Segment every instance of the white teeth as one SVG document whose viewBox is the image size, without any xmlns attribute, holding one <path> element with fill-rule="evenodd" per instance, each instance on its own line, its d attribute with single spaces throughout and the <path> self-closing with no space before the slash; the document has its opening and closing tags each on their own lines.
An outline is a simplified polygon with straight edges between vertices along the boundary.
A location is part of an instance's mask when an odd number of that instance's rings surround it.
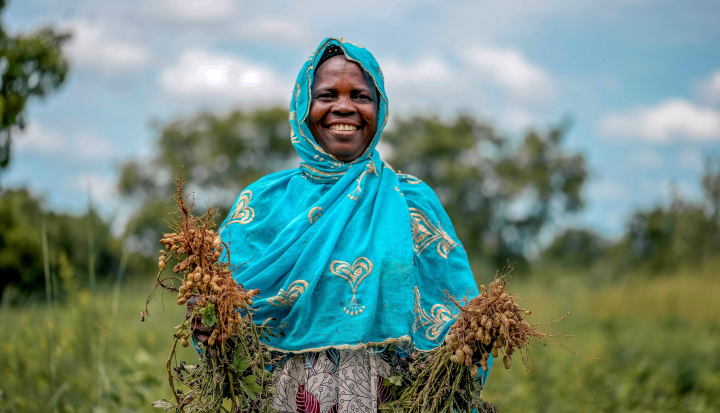
<svg viewBox="0 0 720 413">
<path fill-rule="evenodd" d="M 343 131 L 350 131 L 357 130 L 357 127 L 353 125 L 343 124 L 335 124 L 330 126 L 331 131 L 332 130 Z"/>
</svg>

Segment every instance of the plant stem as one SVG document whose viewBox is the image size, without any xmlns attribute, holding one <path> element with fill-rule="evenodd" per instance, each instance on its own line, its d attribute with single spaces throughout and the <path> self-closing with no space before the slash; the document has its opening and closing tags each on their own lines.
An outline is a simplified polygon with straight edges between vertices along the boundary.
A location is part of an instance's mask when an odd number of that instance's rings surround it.
<svg viewBox="0 0 720 413">
<path fill-rule="evenodd" d="M 45 280 L 47 309 L 49 313 L 48 346 L 48 358 L 50 370 L 51 392 L 55 392 L 56 388 L 56 373 L 54 359 L 53 326 L 54 328 L 53 311 L 52 289 L 49 262 L 49 251 L 47 239 L 47 226 L 45 221 L 42 222 L 42 238 L 43 262 Z M 52 406 L 54 412 L 58 412 L 56 400 Z"/>
<path fill-rule="evenodd" d="M 237 406 L 236 399 L 234 391 L 234 383 L 232 374 L 230 370 L 228 368 L 228 374 L 230 389 L 232 405 L 232 411 L 233 413 L 237 412 Z"/>
<path fill-rule="evenodd" d="M 227 373 L 229 381 L 229 384 L 231 396 L 231 400 L 232 406 L 231 405 L 232 413 L 236 413 L 238 409 L 237 410 L 236 396 L 235 398 L 234 385 L 233 376 L 231 371 L 229 367 L 227 367 Z M 225 350 L 226 350 L 225 343 L 222 343 L 222 352 L 226 357 Z"/>
<path fill-rule="evenodd" d="M 92 202 L 91 187 L 89 183 L 88 188 L 88 260 L 89 280 L 91 291 L 94 295 L 95 289 L 95 254 L 94 249 L 93 228 L 92 224 L 93 214 Z"/>
<path fill-rule="evenodd" d="M 180 399 L 176 391 L 174 384 L 174 378 L 172 374 L 172 366 L 171 368 L 172 359 L 175 353 L 177 342 L 180 340 L 176 334 L 172 347 L 171 352 L 168 358 L 166 366 L 167 368 L 169 383 L 177 404 L 180 411 L 183 412 L 183 406 L 180 405 Z"/>
</svg>

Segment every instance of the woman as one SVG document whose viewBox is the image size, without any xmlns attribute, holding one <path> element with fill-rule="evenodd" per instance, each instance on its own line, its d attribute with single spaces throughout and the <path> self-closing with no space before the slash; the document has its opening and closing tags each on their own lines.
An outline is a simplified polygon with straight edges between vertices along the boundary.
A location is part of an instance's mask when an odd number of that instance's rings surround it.
<svg viewBox="0 0 720 413">
<path fill-rule="evenodd" d="M 255 301 L 256 319 L 274 318 L 271 324 L 284 334 L 267 342 L 270 348 L 289 355 L 272 373 L 279 393 L 270 403 L 280 412 L 376 412 L 378 406 L 389 399 L 389 392 L 382 382 L 403 364 L 398 359 L 411 351 L 432 349 L 442 343 L 457 310 L 445 300 L 446 291 L 457 296 L 478 295 L 466 255 L 447 216 L 432 189 L 413 176 L 393 170 L 375 150 L 389 115 L 382 72 L 373 56 L 360 46 L 332 38 L 324 40 L 300 70 L 292 98 L 289 120 L 292 126 L 291 141 L 303 161 L 300 168 L 271 174 L 246 187 L 219 230 L 223 241 L 228 243 L 236 279 L 247 288 L 260 288 L 263 298 Z"/>
</svg>

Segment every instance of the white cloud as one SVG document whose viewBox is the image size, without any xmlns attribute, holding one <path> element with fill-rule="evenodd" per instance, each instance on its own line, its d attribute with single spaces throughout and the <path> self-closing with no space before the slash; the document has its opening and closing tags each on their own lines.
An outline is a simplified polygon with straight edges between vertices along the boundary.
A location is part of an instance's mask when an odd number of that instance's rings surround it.
<svg viewBox="0 0 720 413">
<path fill-rule="evenodd" d="M 512 125 L 512 129 L 518 131 L 522 131 L 539 124 L 540 121 L 536 115 L 530 111 L 520 106 L 512 106 L 506 110 L 503 119 L 503 124 Z"/>
<path fill-rule="evenodd" d="M 702 101 L 711 104 L 720 104 L 720 70 L 715 70 L 706 78 L 698 82 L 695 87 L 696 96 Z"/>
<path fill-rule="evenodd" d="M 610 137 L 637 139 L 659 143 L 677 140 L 708 141 L 720 139 L 720 112 L 711 108 L 698 106 L 688 101 L 681 99 L 671 99 L 651 107 L 642 107 L 626 113 L 612 114 L 604 118 L 601 122 L 599 128 L 601 134 Z"/>
<path fill-rule="evenodd" d="M 180 20 L 193 21 L 214 21 L 227 19 L 230 13 L 235 9 L 233 0 L 158 0 L 151 3 L 147 6 L 151 14 L 158 16 Z"/>
<path fill-rule="evenodd" d="M 109 140 L 103 137 L 84 132 L 80 132 L 69 139 L 65 136 L 57 131 L 49 130 L 35 123 L 32 123 L 26 127 L 24 131 L 18 135 L 14 142 L 19 153 L 31 153 L 56 156 L 61 156 L 66 159 L 81 160 L 95 160 L 110 159 L 116 151 L 115 145 Z"/>
<path fill-rule="evenodd" d="M 111 36 L 107 27 L 103 22 L 90 22 L 78 20 L 63 24 L 72 31 L 73 35 L 67 48 L 67 52 L 75 62 L 83 66 L 99 68 L 111 71 L 131 69 L 140 67 L 148 60 L 149 52 L 145 46 L 131 41 L 116 39 Z"/>
<path fill-rule="evenodd" d="M 382 65 L 383 75 L 387 89 L 403 87 L 421 87 L 445 85 L 452 80 L 451 71 L 445 62 L 437 58 L 431 57 L 407 63 L 403 63 L 391 60 Z"/>
<path fill-rule="evenodd" d="M 629 189 L 623 184 L 615 181 L 605 180 L 591 182 L 588 188 L 588 193 L 592 199 L 600 201 L 619 201 L 626 200 L 630 193 Z"/>
<path fill-rule="evenodd" d="M 171 94 L 201 97 L 221 98 L 231 101 L 253 102 L 286 101 L 292 92 L 292 84 L 283 80 L 271 69 L 234 56 L 215 55 L 200 51 L 186 51 L 176 64 L 163 70 L 161 74 L 161 83 L 165 90 Z"/>
<path fill-rule="evenodd" d="M 116 149 L 112 142 L 104 138 L 92 134 L 81 132 L 73 137 L 72 142 L 73 154 L 83 159 L 90 160 L 104 159 L 111 158 Z"/>
<path fill-rule="evenodd" d="M 246 23 L 237 25 L 237 33 L 242 38 L 250 38 L 265 41 L 271 41 L 301 45 L 310 44 L 313 40 L 313 36 L 311 32 L 307 27 L 296 24 L 288 20 L 273 18 L 268 19 L 254 19 Z"/>
<path fill-rule="evenodd" d="M 63 136 L 53 131 L 48 130 L 40 126 L 36 123 L 31 123 L 19 134 L 14 138 L 14 145 L 18 152 L 52 154 L 62 151 L 68 144 L 67 139 Z"/>
<path fill-rule="evenodd" d="M 516 99 L 528 103 L 535 103 L 544 102 L 552 98 L 554 94 L 552 82 L 549 75 L 540 68 L 528 61 L 526 57 L 519 51 L 510 49 L 497 49 L 486 47 L 474 47 L 464 51 L 463 56 L 480 75 L 486 77 L 488 81 L 495 84 Z"/>
<path fill-rule="evenodd" d="M 99 45 L 98 50 L 99 56 L 115 65 L 126 67 L 142 65 L 146 60 L 148 56 L 148 51 L 141 46 L 129 43 L 109 43 Z"/>
<path fill-rule="evenodd" d="M 521 132 L 538 123 L 550 106 L 547 102 L 555 96 L 553 81 L 545 71 L 530 62 L 521 52 L 514 50 L 459 46 L 459 58 L 468 64 L 463 65 L 443 57 L 442 53 L 430 49 L 417 54 L 419 58 L 403 61 L 394 58 L 380 59 L 388 93 L 395 113 L 414 113 L 427 110 L 452 117 L 459 111 L 472 111 L 512 132 Z M 539 107 L 540 102 L 546 103 Z"/>
<path fill-rule="evenodd" d="M 684 149 L 679 155 L 677 159 L 677 165 L 682 168 L 690 170 L 699 171 L 703 169 L 704 161 L 702 155 L 700 151 L 695 149 Z"/>
</svg>

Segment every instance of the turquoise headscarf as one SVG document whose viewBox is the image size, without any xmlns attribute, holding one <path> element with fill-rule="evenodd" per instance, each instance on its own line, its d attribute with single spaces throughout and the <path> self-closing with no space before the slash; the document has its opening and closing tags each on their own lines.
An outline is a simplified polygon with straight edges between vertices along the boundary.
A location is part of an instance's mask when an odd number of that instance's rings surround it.
<svg viewBox="0 0 720 413">
<path fill-rule="evenodd" d="M 260 288 L 262 298 L 255 300 L 256 320 L 274 317 L 272 324 L 285 334 L 269 340 L 269 347 L 286 352 L 311 352 L 333 347 L 340 349 L 358 349 L 371 345 L 403 344 L 421 350 L 429 350 L 441 344 L 458 310 L 446 300 L 445 290 L 459 297 L 478 294 L 466 254 L 456 235 L 451 223 L 432 189 L 414 176 L 400 173 L 383 161 L 375 149 L 388 117 L 388 104 L 382 73 L 376 60 L 365 48 L 340 40 L 328 37 L 308 59 L 298 75 L 292 98 L 289 120 L 292 126 L 291 141 L 303 161 L 299 168 L 271 174 L 250 185 L 239 196 L 220 230 L 222 240 L 228 243 L 236 280 L 247 288 Z M 340 162 L 318 145 L 307 125 L 314 69 L 325 48 L 334 45 L 341 46 L 346 58 L 360 65 L 370 76 L 380 94 L 378 130 L 364 155 L 349 163 Z"/>
</svg>

